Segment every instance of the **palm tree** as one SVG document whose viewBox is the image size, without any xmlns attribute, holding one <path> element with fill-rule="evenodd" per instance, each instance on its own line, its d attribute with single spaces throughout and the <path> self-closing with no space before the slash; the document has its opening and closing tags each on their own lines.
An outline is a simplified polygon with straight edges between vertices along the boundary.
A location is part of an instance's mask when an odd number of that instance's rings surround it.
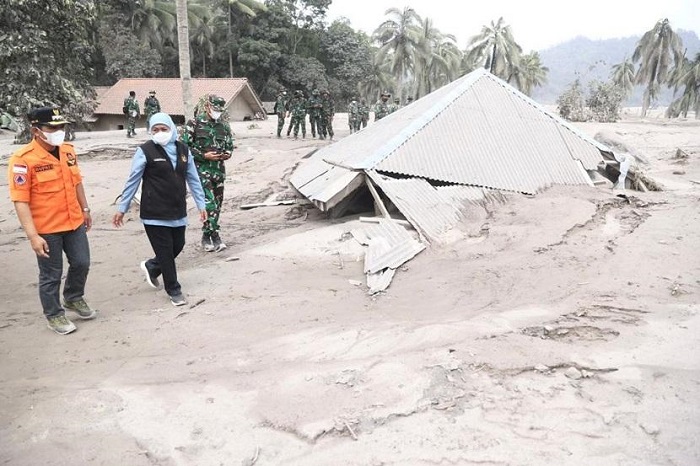
<svg viewBox="0 0 700 466">
<path fill-rule="evenodd" d="M 501 16 L 496 23 L 491 22 L 491 27 L 485 26 L 482 27 L 481 33 L 471 38 L 468 47 L 468 57 L 467 62 L 471 62 L 484 63 L 484 68 L 488 69 L 491 73 L 507 81 L 508 81 L 513 71 L 518 65 L 519 59 L 522 53 L 522 49 L 516 42 L 512 34 L 510 26 L 505 25 L 504 19 Z"/>
<path fill-rule="evenodd" d="M 422 23 L 420 30 L 419 46 L 415 51 L 414 64 L 416 85 L 415 94 L 420 97 L 430 93 L 433 89 L 441 86 L 455 79 L 459 72 L 461 53 L 455 44 L 456 38 L 451 35 L 443 35 L 437 28 L 433 27 L 433 21 L 427 17 Z"/>
<path fill-rule="evenodd" d="M 368 102 L 372 103 L 379 98 L 381 93 L 393 87 L 395 83 L 393 82 L 390 70 L 390 63 L 387 61 L 381 61 L 377 59 L 377 53 L 376 55 L 369 74 L 366 79 L 358 83 L 358 89 L 359 95 L 368 100 Z"/>
<path fill-rule="evenodd" d="M 626 57 L 620 64 L 613 65 L 610 76 L 612 83 L 621 88 L 627 97 L 634 87 L 635 76 L 634 66 L 631 60 Z"/>
<path fill-rule="evenodd" d="M 189 34 L 188 15 L 187 0 L 176 0 L 176 9 L 178 40 L 179 62 L 180 75 L 183 95 L 185 119 L 192 115 L 192 105 L 190 65 L 189 42 Z"/>
<path fill-rule="evenodd" d="M 219 18 L 214 15 L 209 10 L 204 12 L 200 17 L 193 21 L 191 15 L 189 18 L 190 41 L 194 47 L 194 53 L 201 56 L 202 64 L 202 76 L 207 77 L 207 71 L 206 60 L 214 55 L 215 47 L 214 39 L 215 37 L 216 23 Z M 190 5 L 188 13 L 192 13 L 192 5 Z"/>
<path fill-rule="evenodd" d="M 416 50 L 420 48 L 420 30 L 418 26 L 421 22 L 420 16 L 410 6 L 403 9 L 391 8 L 384 13 L 391 18 L 384 21 L 374 32 L 374 37 L 381 45 L 377 54 L 377 58 L 381 63 L 387 57 L 390 61 L 390 69 L 397 81 L 397 95 L 402 99 L 403 85 L 408 73 L 413 71 Z"/>
<path fill-rule="evenodd" d="M 666 112 L 666 117 L 676 117 L 681 116 L 686 117 L 689 111 L 695 111 L 695 119 L 700 119 L 700 52 L 695 57 L 694 61 L 690 61 L 684 58 L 682 65 L 676 67 L 671 75 L 670 83 L 674 88 L 674 93 L 683 86 L 684 90 L 683 94 L 672 102 Z"/>
<path fill-rule="evenodd" d="M 234 31 L 233 24 L 236 20 L 237 17 L 255 18 L 258 12 L 267 11 L 267 7 L 256 0 L 222 0 L 226 7 L 227 15 L 228 31 L 229 41 L 237 41 L 238 37 L 234 37 Z M 233 52 L 229 46 L 228 54 L 229 66 L 229 77 L 234 77 L 233 70 Z"/>
<path fill-rule="evenodd" d="M 526 95 L 530 96 L 533 89 L 546 83 L 546 76 L 549 70 L 548 68 L 542 65 L 538 51 L 532 51 L 531 53 L 521 56 L 519 60 L 519 64 L 514 68 L 508 82 L 512 84 Z"/>
<path fill-rule="evenodd" d="M 170 1 L 164 0 L 144 0 L 140 2 L 129 3 L 133 8 L 129 13 L 129 26 L 135 33 L 142 43 L 147 44 L 151 47 L 162 52 L 164 43 L 168 42 L 175 43 L 176 18 L 174 5 Z"/>
<path fill-rule="evenodd" d="M 647 111 L 652 101 L 656 99 L 661 85 L 666 84 L 671 66 L 671 60 L 677 67 L 682 61 L 682 40 L 671 28 L 669 21 L 665 18 L 657 22 L 653 29 L 645 33 L 638 43 L 632 57 L 633 62 L 641 61 L 635 80 L 637 84 L 647 85 L 643 97 L 642 116 L 646 116 Z"/>
</svg>

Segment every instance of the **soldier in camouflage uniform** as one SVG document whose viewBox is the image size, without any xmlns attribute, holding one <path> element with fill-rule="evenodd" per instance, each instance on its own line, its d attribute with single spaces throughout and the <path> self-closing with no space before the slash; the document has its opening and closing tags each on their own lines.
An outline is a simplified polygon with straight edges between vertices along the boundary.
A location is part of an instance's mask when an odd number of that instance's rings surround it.
<svg viewBox="0 0 700 466">
<path fill-rule="evenodd" d="M 360 112 L 359 105 L 356 99 L 354 97 L 348 106 L 348 122 L 350 133 L 354 132 L 359 131 L 360 127 Z"/>
<path fill-rule="evenodd" d="M 127 137 L 131 138 L 131 137 L 136 135 L 135 130 L 136 119 L 140 116 L 140 110 L 135 91 L 130 91 L 129 97 L 124 99 L 123 108 L 123 112 L 127 118 L 126 122 L 127 130 Z"/>
<path fill-rule="evenodd" d="M 395 97 L 397 98 L 394 98 L 394 103 L 390 105 L 389 106 L 389 113 L 393 113 L 401 108 L 400 102 L 400 98 L 399 97 Z"/>
<path fill-rule="evenodd" d="M 307 105 L 312 136 L 315 138 L 317 134 L 321 136 L 320 126 L 321 108 L 321 102 L 320 93 L 318 89 L 313 89 L 311 97 L 307 100 Z"/>
<path fill-rule="evenodd" d="M 224 114 L 226 102 L 223 98 L 213 95 L 204 97 L 197 106 L 199 112 L 193 120 L 188 121 L 182 134 L 181 139 L 191 150 L 204 191 L 208 217 L 203 226 L 202 246 L 204 251 L 221 251 L 227 247 L 221 239 L 219 233 L 219 220 L 224 194 L 225 168 L 224 161 L 231 157 L 234 146 L 234 139 L 229 125 Z"/>
<path fill-rule="evenodd" d="M 306 100 L 303 95 L 303 91 L 299 90 L 295 90 L 293 99 L 289 103 L 289 110 L 291 114 L 291 118 L 287 133 L 288 138 L 293 128 L 294 131 L 294 138 L 298 139 L 299 128 L 301 125 L 302 137 L 305 138 L 306 134 L 306 126 L 305 122 L 306 114 Z"/>
<path fill-rule="evenodd" d="M 326 90 L 321 91 L 321 116 L 320 120 L 321 124 L 321 129 L 320 138 L 324 139 L 327 134 L 330 139 L 333 139 L 334 133 L 332 125 L 334 115 L 335 111 L 334 107 L 334 103 L 330 96 L 329 92 Z"/>
<path fill-rule="evenodd" d="M 360 122 L 361 128 L 365 128 L 367 126 L 369 118 L 370 113 L 370 109 L 365 100 L 364 99 L 360 101 L 359 108 Z"/>
<path fill-rule="evenodd" d="M 273 111 L 275 112 L 278 118 L 277 131 L 277 137 L 280 138 L 284 125 L 285 121 L 285 117 L 288 110 L 287 105 L 287 93 L 285 90 L 281 89 L 278 93 Z"/>
<path fill-rule="evenodd" d="M 144 110 L 146 118 L 146 127 L 149 128 L 149 122 L 152 115 L 156 113 L 161 112 L 161 108 L 160 104 L 158 100 L 155 96 L 157 91 L 153 90 L 149 92 L 149 96 L 145 99 L 144 104 Z"/>
<path fill-rule="evenodd" d="M 381 94 L 380 99 L 375 104 L 374 109 L 375 117 L 375 121 L 382 119 L 390 113 L 390 108 L 388 103 L 387 103 L 390 96 L 390 92 L 385 92 Z"/>
</svg>

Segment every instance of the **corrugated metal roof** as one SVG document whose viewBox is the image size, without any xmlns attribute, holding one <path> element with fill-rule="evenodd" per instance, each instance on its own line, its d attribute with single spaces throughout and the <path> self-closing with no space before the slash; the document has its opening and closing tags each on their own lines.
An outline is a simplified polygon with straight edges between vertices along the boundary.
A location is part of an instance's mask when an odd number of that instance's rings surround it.
<svg viewBox="0 0 700 466">
<path fill-rule="evenodd" d="M 141 106 L 151 90 L 155 90 L 163 111 L 172 115 L 184 115 L 184 104 L 181 84 L 179 78 L 125 78 L 120 80 L 97 98 L 100 102 L 94 113 L 95 115 L 104 114 L 122 114 L 123 101 L 128 96 L 130 91 L 134 90 Z M 261 102 L 246 78 L 200 78 L 191 80 L 192 97 L 195 101 L 205 94 L 213 94 L 222 96 L 229 105 L 238 96 L 245 100 L 254 112 L 263 112 L 263 107 Z"/>
<path fill-rule="evenodd" d="M 368 246 L 365 258 L 364 270 L 367 275 L 367 284 L 370 294 L 385 290 L 390 284 L 396 269 L 425 249 L 425 245 L 414 238 L 405 228 L 396 222 L 389 219 L 379 219 L 378 223 L 350 231 L 357 241 Z"/>
<path fill-rule="evenodd" d="M 463 217 L 462 211 L 465 203 L 474 203 L 479 204 L 503 200 L 503 195 L 485 189 L 463 186 L 435 187 L 425 180 L 420 178 L 394 179 L 379 174 L 375 172 L 369 172 L 370 177 L 382 190 L 412 224 L 431 241 L 442 242 L 446 233 L 454 227 Z"/>
<path fill-rule="evenodd" d="M 592 184 L 584 168 L 594 169 L 603 158 L 598 148 L 574 135 L 530 102 L 520 97 L 514 89 L 505 87 L 491 74 L 484 74 L 441 112 L 440 117 L 431 120 L 407 142 L 400 146 L 374 168 L 380 171 L 426 178 L 440 181 L 486 187 L 512 191 L 534 193 L 552 184 Z"/>
<path fill-rule="evenodd" d="M 414 239 L 404 227 L 389 219 L 380 219 L 378 223 L 350 232 L 361 243 L 369 246 L 365 259 L 365 273 L 374 273 L 387 268 L 397 268 L 423 250 L 425 245 Z"/>
<path fill-rule="evenodd" d="M 600 151 L 611 152 L 609 148 L 589 137 L 512 87 L 483 69 L 479 69 L 422 98 L 360 131 L 318 151 L 289 179 L 293 186 L 313 200 L 303 189 L 304 185 L 318 178 L 334 164 L 353 170 L 372 170 L 445 182 L 519 192 L 535 193 L 553 184 L 592 184 L 586 170 L 594 170 L 603 159 Z M 333 190 L 341 188 L 334 177 Z"/>
</svg>

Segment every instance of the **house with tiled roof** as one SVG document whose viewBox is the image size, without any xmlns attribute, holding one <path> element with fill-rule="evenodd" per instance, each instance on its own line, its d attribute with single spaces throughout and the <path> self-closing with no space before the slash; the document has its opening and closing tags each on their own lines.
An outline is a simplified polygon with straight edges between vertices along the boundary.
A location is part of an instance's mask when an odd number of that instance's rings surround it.
<svg viewBox="0 0 700 466">
<path fill-rule="evenodd" d="M 126 78 L 120 80 L 106 91 L 97 96 L 99 103 L 93 114 L 93 129 L 98 130 L 112 130 L 125 129 L 125 117 L 122 111 L 124 99 L 129 96 L 129 91 L 134 91 L 140 106 L 142 114 L 137 122 L 137 127 L 145 128 L 144 101 L 151 91 L 155 91 L 163 112 L 170 114 L 176 124 L 184 124 L 185 120 L 181 81 L 177 78 Z M 227 103 L 226 109 L 228 113 L 230 121 L 242 121 L 266 116 L 262 103 L 246 78 L 203 78 L 201 79 L 191 79 L 191 84 L 193 104 L 204 94 L 214 94 L 224 98 Z M 187 114 L 187 119 L 193 117 Z"/>
</svg>

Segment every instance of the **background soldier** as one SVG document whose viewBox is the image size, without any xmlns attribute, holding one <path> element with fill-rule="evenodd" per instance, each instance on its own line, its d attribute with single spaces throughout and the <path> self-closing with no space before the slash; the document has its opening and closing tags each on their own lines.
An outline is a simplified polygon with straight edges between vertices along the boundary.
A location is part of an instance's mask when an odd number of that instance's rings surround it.
<svg viewBox="0 0 700 466">
<path fill-rule="evenodd" d="M 287 104 L 287 92 L 281 88 L 278 92 L 275 104 L 273 111 L 277 114 L 278 119 L 277 130 L 277 137 L 280 138 L 282 130 L 284 126 L 286 113 L 288 111 Z"/>
<path fill-rule="evenodd" d="M 321 115 L 320 119 L 321 123 L 321 139 L 324 139 L 328 135 L 330 139 L 333 139 L 334 133 L 332 124 L 335 110 L 334 107 L 334 103 L 330 96 L 329 92 L 326 89 L 321 92 Z"/>
<path fill-rule="evenodd" d="M 317 132 L 320 138 L 321 135 L 320 127 L 321 107 L 321 101 L 320 94 L 318 89 L 314 89 L 311 96 L 307 102 L 312 137 L 316 138 Z"/>
<path fill-rule="evenodd" d="M 359 107 L 360 123 L 362 128 L 366 127 L 368 123 L 370 111 L 369 107 L 364 99 L 363 98 L 360 102 Z"/>
<path fill-rule="evenodd" d="M 202 97 L 197 107 L 200 111 L 195 118 L 187 122 L 181 140 L 191 149 L 205 195 L 207 218 L 203 225 L 202 248 L 207 252 L 224 250 L 226 246 L 219 236 L 219 220 L 224 194 L 225 168 L 224 161 L 231 157 L 234 146 L 234 139 L 228 122 L 222 117 L 226 103 L 223 98 L 213 95 Z"/>
<path fill-rule="evenodd" d="M 400 103 L 400 99 L 401 98 L 397 97 L 395 99 L 394 97 L 394 102 L 393 104 L 389 106 L 389 113 L 393 113 L 401 108 Z"/>
<path fill-rule="evenodd" d="M 359 131 L 360 127 L 360 112 L 359 105 L 356 99 L 354 97 L 348 106 L 348 122 L 350 133 L 354 132 Z"/>
<path fill-rule="evenodd" d="M 413 98 L 412 96 L 408 96 L 406 101 L 406 105 L 408 105 L 412 103 L 414 99 Z"/>
<path fill-rule="evenodd" d="M 130 96 L 124 99 L 123 112 L 126 116 L 127 136 L 129 138 L 136 135 L 135 130 L 136 119 L 140 116 L 140 110 L 135 91 L 130 91 L 129 95 Z"/>
<path fill-rule="evenodd" d="M 296 90 L 292 99 L 289 104 L 289 110 L 291 114 L 291 118 L 287 133 L 288 138 L 293 128 L 294 130 L 294 138 L 298 139 L 299 128 L 301 125 L 302 137 L 305 138 L 306 132 L 305 117 L 306 119 L 306 100 L 303 95 L 303 91 L 299 90 Z"/>
<path fill-rule="evenodd" d="M 381 94 L 380 99 L 376 103 L 374 107 L 375 117 L 375 122 L 383 118 L 390 113 L 389 104 L 387 103 L 390 96 L 390 94 L 388 91 Z"/>
<path fill-rule="evenodd" d="M 155 96 L 157 91 L 153 90 L 149 92 L 149 96 L 145 99 L 144 104 L 144 110 L 146 118 L 146 127 L 148 128 L 150 127 L 149 122 L 152 115 L 156 113 L 161 112 L 161 108 L 160 104 L 158 100 Z"/>
</svg>

